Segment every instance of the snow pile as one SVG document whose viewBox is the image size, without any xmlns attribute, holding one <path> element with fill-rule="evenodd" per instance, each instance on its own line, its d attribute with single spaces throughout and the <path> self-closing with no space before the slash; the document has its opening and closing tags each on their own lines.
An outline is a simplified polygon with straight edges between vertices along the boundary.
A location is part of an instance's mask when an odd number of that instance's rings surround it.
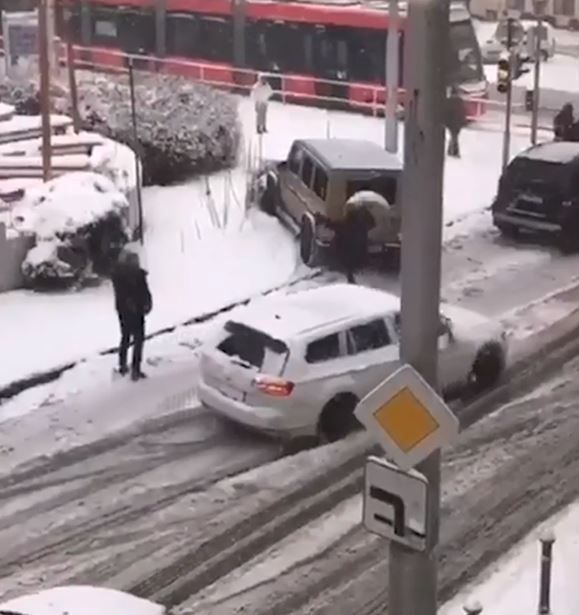
<svg viewBox="0 0 579 615">
<path fill-rule="evenodd" d="M 40 279 L 44 280 L 53 279 L 66 279 L 74 275 L 73 269 L 71 265 L 63 261 L 59 256 L 59 241 L 45 240 L 38 243 L 29 251 L 23 264 L 23 271 L 27 278 L 33 282 Z"/>
<path fill-rule="evenodd" d="M 37 246 L 30 250 L 22 266 L 23 275 L 34 287 L 58 280 L 70 282 L 77 281 L 89 268 L 101 272 L 108 270 L 117 250 L 127 241 L 124 219 L 129 205 L 125 196 L 117 190 L 112 181 L 101 175 L 89 172 L 83 172 L 64 175 L 41 186 L 27 191 L 25 199 L 14 209 L 13 224 L 16 229 L 22 232 L 34 233 L 38 242 Z"/>
<path fill-rule="evenodd" d="M 143 164 L 143 181 L 145 185 L 157 184 L 166 185 L 196 174 L 212 172 L 235 165 L 241 134 L 241 126 L 238 118 L 237 101 L 233 96 L 181 78 L 172 76 L 143 74 L 136 75 L 135 89 L 139 154 Z M 133 144 L 130 101 L 130 94 L 127 76 L 105 76 L 94 73 L 79 73 L 79 102 L 81 115 L 89 128 L 123 143 Z"/>
<path fill-rule="evenodd" d="M 111 215 L 121 215 L 128 206 L 126 198 L 117 190 L 112 181 L 101 175 L 90 172 L 78 172 L 64 175 L 38 187 L 27 191 L 27 202 L 14 209 L 14 226 L 19 230 L 35 233 L 36 237 L 41 240 L 63 239 L 78 232 L 88 226 L 104 219 Z"/>
</svg>

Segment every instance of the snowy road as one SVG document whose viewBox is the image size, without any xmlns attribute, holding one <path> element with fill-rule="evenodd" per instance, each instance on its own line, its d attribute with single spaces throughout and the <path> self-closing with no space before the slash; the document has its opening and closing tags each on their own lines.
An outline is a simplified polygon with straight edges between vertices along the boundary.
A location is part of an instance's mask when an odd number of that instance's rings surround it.
<svg viewBox="0 0 579 615">
<path fill-rule="evenodd" d="M 363 433 L 345 442 L 277 461 L 240 476 L 241 471 L 277 458 L 277 447 L 266 440 L 232 429 L 205 412 L 187 407 L 87 443 L 81 443 L 56 456 L 40 446 L 28 448 L 29 462 L 24 466 L 23 441 L 12 441 L 8 433 L 2 439 L 4 477 L 0 475 L 0 540 L 3 547 L 0 557 L 0 597 L 5 598 L 35 587 L 74 582 L 107 584 L 172 604 L 184 603 L 185 613 L 228 615 L 242 612 L 260 615 L 380 613 L 385 601 L 385 544 L 369 536 L 359 525 L 363 458 L 369 445 Z M 579 426 L 579 364 L 569 364 L 556 379 L 468 430 L 445 458 L 442 561 L 442 600 L 535 524 L 579 493 L 579 446 L 575 435 Z M 17 458 L 18 467 L 9 474 L 12 456 Z"/>
<path fill-rule="evenodd" d="M 579 413 L 577 373 L 579 361 L 565 367 L 563 375 L 466 431 L 458 444 L 445 455 L 443 472 L 442 543 L 440 549 L 441 602 L 446 601 L 465 583 L 526 534 L 532 527 L 579 496 L 579 445 L 576 436 L 579 425 Z M 342 497 L 336 500 L 336 506 L 285 541 L 191 600 L 182 609 L 183 613 L 232 614 L 245 611 L 257 615 L 352 615 L 382 615 L 387 604 L 387 547 L 385 542 L 370 536 L 359 525 L 361 502 L 341 483 Z M 361 464 L 351 475 L 350 483 L 360 488 L 362 475 Z"/>
</svg>

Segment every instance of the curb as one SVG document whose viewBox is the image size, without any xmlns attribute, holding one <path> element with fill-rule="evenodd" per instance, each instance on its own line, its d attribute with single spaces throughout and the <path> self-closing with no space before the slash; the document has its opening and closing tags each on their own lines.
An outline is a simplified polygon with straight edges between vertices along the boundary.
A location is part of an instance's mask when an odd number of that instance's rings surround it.
<svg viewBox="0 0 579 615">
<path fill-rule="evenodd" d="M 556 370 L 575 357 L 579 356 L 579 306 L 563 318 L 522 340 L 514 355 L 513 360 L 496 387 L 471 400 L 464 400 L 462 407 L 456 408 L 462 431 L 499 407 L 509 403 L 537 384 L 550 378 Z M 568 293 L 570 289 L 568 287 L 560 292 L 560 296 Z"/>
<path fill-rule="evenodd" d="M 18 379 L 0 388 L 0 405 L 19 394 L 35 387 L 55 381 L 66 372 L 94 357 L 110 355 L 118 352 L 118 345 L 97 352 L 89 356 L 84 357 L 77 360 L 65 363 L 53 368 Z M 145 340 L 150 340 L 173 332 L 180 328 L 197 324 L 202 324 L 234 309 L 248 304 L 253 300 L 296 285 L 302 282 L 320 277 L 323 272 L 315 269 L 312 273 L 293 279 L 288 283 L 277 286 L 252 296 L 226 305 L 220 308 L 188 319 L 184 321 L 155 331 L 145 336 Z"/>
</svg>

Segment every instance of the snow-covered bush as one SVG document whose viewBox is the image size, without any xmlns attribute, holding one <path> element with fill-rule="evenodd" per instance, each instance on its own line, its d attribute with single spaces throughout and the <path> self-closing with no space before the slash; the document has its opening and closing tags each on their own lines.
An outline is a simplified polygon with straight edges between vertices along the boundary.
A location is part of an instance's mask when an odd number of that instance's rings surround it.
<svg viewBox="0 0 579 615">
<path fill-rule="evenodd" d="M 56 285 L 60 286 L 78 282 L 90 272 L 107 275 L 119 252 L 128 239 L 124 221 L 128 204 L 126 198 L 119 192 L 108 178 L 94 173 L 83 172 L 68 174 L 49 182 L 41 187 L 27 191 L 25 199 L 14 211 L 13 222 L 15 229 L 34 233 L 38 243 L 28 254 L 22 266 L 23 275 L 32 287 L 39 288 Z"/>
<path fill-rule="evenodd" d="M 139 155 L 143 164 L 143 183 L 165 185 L 185 179 L 193 175 L 208 173 L 233 166 L 236 161 L 241 135 L 237 101 L 232 95 L 178 77 L 137 72 L 135 90 Z M 79 76 L 79 105 L 86 129 L 96 131 L 117 141 L 133 145 L 129 86 L 127 77 L 82 72 Z"/>
<path fill-rule="evenodd" d="M 25 278 L 30 284 L 35 287 L 44 286 L 65 285 L 69 283 L 73 283 L 77 277 L 75 269 L 72 264 L 66 262 L 59 257 L 59 250 L 63 244 L 57 239 L 39 241 L 37 245 L 30 250 L 22 264 L 22 271 Z"/>
<path fill-rule="evenodd" d="M 241 138 L 241 129 L 236 98 L 227 93 L 175 76 L 135 72 L 135 91 L 137 120 L 138 152 L 143 164 L 143 183 L 165 185 L 177 182 L 198 174 L 204 174 L 235 166 Z M 92 130 L 133 147 L 129 85 L 127 75 L 106 75 L 84 71 L 77 71 L 79 107 L 84 129 Z M 38 85 L 34 83 L 4 81 L 0 86 L 0 100 L 15 106 L 17 114 L 36 115 L 40 113 Z M 70 114 L 70 100 L 64 84 L 54 82 L 51 100 L 54 112 Z"/>
</svg>

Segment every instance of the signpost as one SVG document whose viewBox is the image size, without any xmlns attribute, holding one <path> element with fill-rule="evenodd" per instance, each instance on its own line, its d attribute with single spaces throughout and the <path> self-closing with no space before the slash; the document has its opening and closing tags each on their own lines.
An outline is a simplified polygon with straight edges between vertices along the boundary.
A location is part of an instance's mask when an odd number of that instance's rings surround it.
<svg viewBox="0 0 579 615">
<path fill-rule="evenodd" d="M 371 456 L 367 460 L 365 474 L 365 483 L 363 517 L 364 526 L 371 532 L 423 552 L 427 543 L 427 482 L 423 475 L 415 471 L 404 472 L 395 465 L 380 458 Z"/>
<path fill-rule="evenodd" d="M 356 417 L 381 446 L 388 457 L 394 461 L 402 470 L 408 470 L 427 458 L 430 454 L 453 441 L 458 434 L 459 426 L 458 419 L 430 385 L 409 365 L 405 365 L 395 372 L 372 391 L 359 403 L 355 411 Z"/>
<path fill-rule="evenodd" d="M 409 2 L 405 34 L 404 78 L 405 88 L 405 116 L 404 161 L 401 196 L 402 228 L 401 287 L 401 360 L 413 367 L 434 391 L 437 387 L 437 374 L 442 231 L 442 204 L 444 157 L 444 125 L 450 33 L 449 0 L 433 0 L 428 2 Z M 456 431 L 448 417 L 433 427 L 433 420 L 440 417 L 426 399 L 419 396 L 418 388 L 406 386 L 407 392 L 385 411 L 386 419 L 381 420 L 389 429 L 382 429 L 399 450 L 396 456 L 419 464 L 417 470 L 427 479 L 425 550 L 421 551 L 397 541 L 390 541 L 388 615 L 435 615 L 437 611 L 437 561 L 435 549 L 439 536 L 440 490 L 440 451 L 432 449 L 437 436 L 439 446 Z M 422 445 L 417 435 L 419 431 L 403 414 L 408 407 L 418 418 L 426 444 Z"/>
</svg>

